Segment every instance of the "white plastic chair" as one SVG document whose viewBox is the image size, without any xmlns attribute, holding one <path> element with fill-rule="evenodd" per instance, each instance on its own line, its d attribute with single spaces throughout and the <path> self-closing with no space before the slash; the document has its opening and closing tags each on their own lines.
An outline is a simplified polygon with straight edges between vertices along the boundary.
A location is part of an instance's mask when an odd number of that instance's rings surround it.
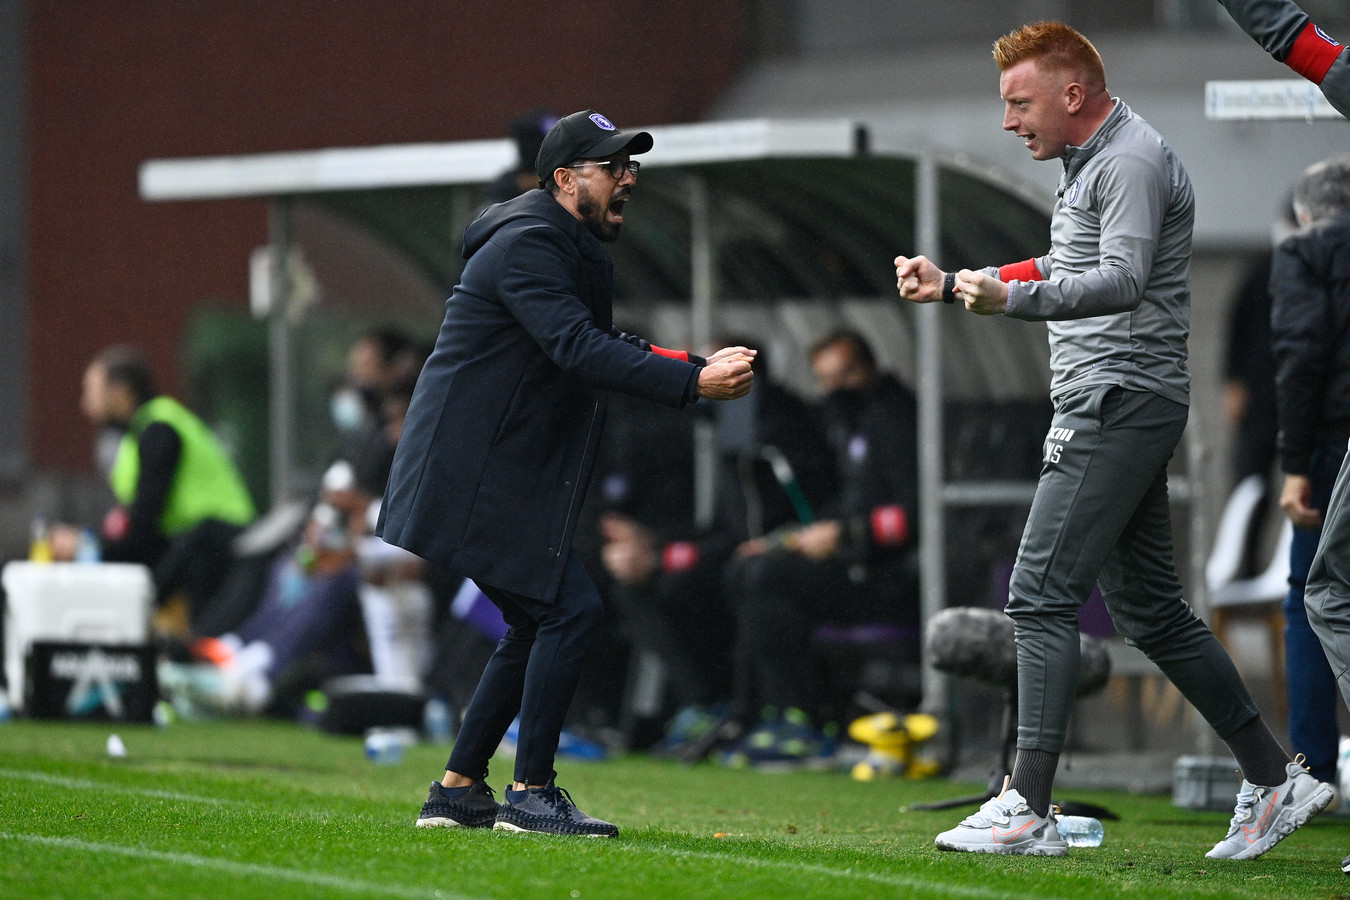
<svg viewBox="0 0 1350 900">
<path fill-rule="evenodd" d="M 1292 523 L 1284 516 L 1273 554 L 1265 570 L 1248 578 L 1237 577 L 1254 517 L 1267 498 L 1263 480 L 1256 474 L 1242 480 L 1233 490 L 1223 512 L 1205 572 L 1210 597 L 1211 627 L 1216 636 L 1228 646 L 1228 630 L 1234 618 L 1258 619 L 1266 628 L 1269 644 L 1272 683 L 1282 714 L 1286 703 L 1284 660 L 1284 621 L 1282 603 L 1288 592 L 1289 556 L 1293 533 Z"/>
</svg>

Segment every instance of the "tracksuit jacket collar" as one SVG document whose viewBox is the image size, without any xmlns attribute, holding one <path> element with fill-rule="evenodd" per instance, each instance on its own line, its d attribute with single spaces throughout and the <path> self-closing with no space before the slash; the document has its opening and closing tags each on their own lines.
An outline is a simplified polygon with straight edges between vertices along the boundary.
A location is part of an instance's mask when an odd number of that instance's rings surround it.
<svg viewBox="0 0 1350 900">
<path fill-rule="evenodd" d="M 1067 146 L 1063 157 L 1064 172 L 1057 190 L 1057 195 L 1062 195 L 1084 165 L 1104 147 L 1132 114 L 1129 108 L 1121 99 L 1115 98 L 1113 109 L 1099 127 L 1082 146 Z"/>
</svg>

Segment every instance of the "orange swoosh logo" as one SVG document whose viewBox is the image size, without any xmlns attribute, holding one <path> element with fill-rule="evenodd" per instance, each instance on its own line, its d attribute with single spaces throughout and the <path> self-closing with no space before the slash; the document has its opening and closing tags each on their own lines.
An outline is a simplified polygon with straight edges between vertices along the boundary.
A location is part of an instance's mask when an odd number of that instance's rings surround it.
<svg viewBox="0 0 1350 900">
<path fill-rule="evenodd" d="M 1266 822 L 1272 813 L 1278 800 L 1278 791 L 1272 797 L 1270 803 L 1257 824 L 1255 829 L 1249 829 L 1247 826 L 1243 826 L 1243 830 L 1249 842 L 1253 842 L 1253 835 L 1259 835 L 1263 830 Z"/>
<path fill-rule="evenodd" d="M 995 841 L 999 843 L 1006 843 L 1017 837 L 1034 824 L 1034 820 L 1025 823 L 1017 829 L 1010 831 L 1001 833 L 995 826 L 991 828 L 992 835 Z"/>
</svg>

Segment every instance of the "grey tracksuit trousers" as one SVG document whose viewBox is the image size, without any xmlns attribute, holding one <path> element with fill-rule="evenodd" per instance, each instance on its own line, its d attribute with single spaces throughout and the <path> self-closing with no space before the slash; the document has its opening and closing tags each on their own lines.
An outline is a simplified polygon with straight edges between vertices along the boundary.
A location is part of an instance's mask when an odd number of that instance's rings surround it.
<svg viewBox="0 0 1350 900">
<path fill-rule="evenodd" d="M 1350 706 L 1350 452 L 1340 469 L 1329 505 L 1324 515 L 1322 532 L 1307 580 L 1304 600 L 1309 622 L 1318 636 L 1346 703 Z"/>
<path fill-rule="evenodd" d="M 1018 748 L 1062 752 L 1078 677 L 1079 645 L 1077 613 L 1097 581 L 1118 632 L 1155 662 L 1223 739 L 1259 714 L 1225 649 L 1185 602 L 1174 564 L 1165 469 L 1187 423 L 1187 407 L 1154 393 L 1095 384 L 1060 396 L 1046 442 L 1043 467 L 1011 580 L 1007 611 L 1015 623 L 1018 663 Z"/>
</svg>

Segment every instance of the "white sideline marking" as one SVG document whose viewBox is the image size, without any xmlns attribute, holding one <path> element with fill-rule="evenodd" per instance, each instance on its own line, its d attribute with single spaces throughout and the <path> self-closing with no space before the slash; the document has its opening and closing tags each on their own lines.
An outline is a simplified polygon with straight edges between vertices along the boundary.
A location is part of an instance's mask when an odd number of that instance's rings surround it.
<svg viewBox="0 0 1350 900">
<path fill-rule="evenodd" d="M 135 796 L 142 796 L 172 801 L 219 806 L 259 806 L 260 801 L 222 798 L 159 789 L 135 787 L 87 779 L 53 775 L 38 772 L 0 768 L 0 779 L 23 780 L 69 788 Z M 300 811 L 292 811 L 289 815 L 298 818 L 309 818 L 328 819 L 333 817 L 325 811 L 305 809 Z"/>
<path fill-rule="evenodd" d="M 449 900 L 476 900 L 468 895 L 446 893 L 442 890 L 344 878 L 275 866 L 244 863 L 192 854 L 162 851 L 69 838 L 0 832 L 0 840 L 13 840 L 92 853 L 103 853 L 143 860 L 152 860 L 199 868 L 211 869 L 238 876 L 253 876 L 286 880 L 311 885 L 363 894 L 380 894 L 414 898 L 445 898 Z"/>
<path fill-rule="evenodd" d="M 131 787 L 79 778 L 52 775 L 44 773 L 0 768 L 0 778 L 29 781 L 82 790 L 95 790 L 107 793 L 117 793 L 139 795 L 171 800 L 216 805 L 224 805 L 237 802 L 223 799 L 163 790 Z"/>
</svg>

